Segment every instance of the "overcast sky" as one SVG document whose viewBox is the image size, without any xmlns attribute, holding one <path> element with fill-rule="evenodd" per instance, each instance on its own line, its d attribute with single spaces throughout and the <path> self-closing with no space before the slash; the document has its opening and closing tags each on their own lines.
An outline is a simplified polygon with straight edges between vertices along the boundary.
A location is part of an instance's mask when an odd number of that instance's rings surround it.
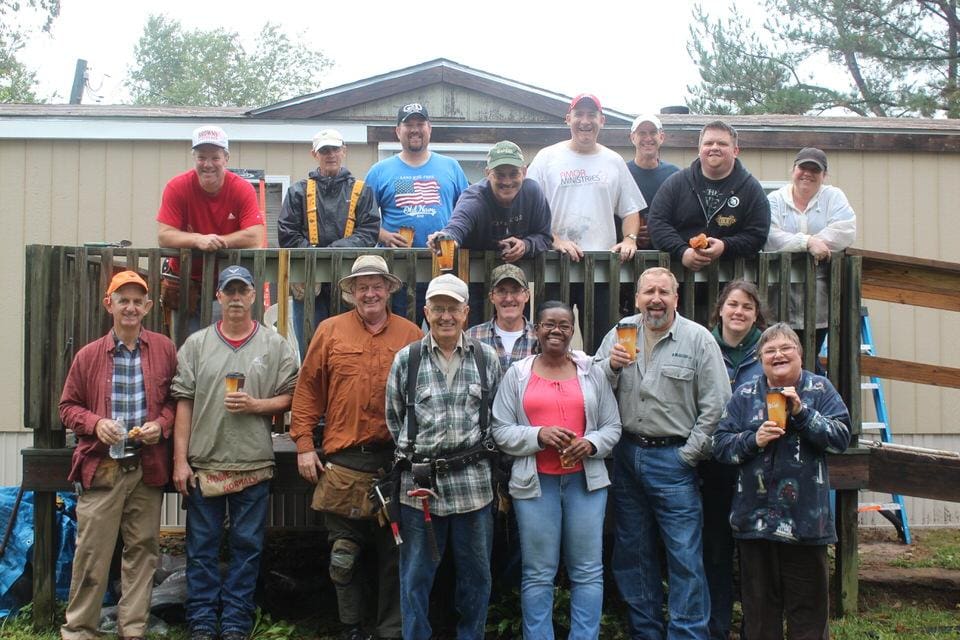
<svg viewBox="0 0 960 640">
<path fill-rule="evenodd" d="M 148 14 L 159 11 L 180 21 L 185 27 L 210 29 L 221 26 L 238 33 L 245 42 L 254 39 L 266 19 L 279 23 L 291 34 L 305 30 L 309 38 L 335 61 L 335 67 L 321 80 L 323 89 L 441 57 L 565 95 L 594 92 L 606 107 L 631 113 L 659 110 L 661 106 L 684 103 L 687 85 L 698 81 L 697 71 L 686 52 L 691 1 L 615 3 L 551 1 L 409 3 L 337 0 L 325 2 L 278 0 L 257 3 L 178 0 L 150 3 L 133 0 L 62 0 L 61 14 L 54 24 L 51 37 L 38 35 L 22 55 L 25 62 L 37 69 L 41 96 L 59 95 L 53 101 L 68 102 L 77 57 L 86 59 L 91 69 L 91 83 L 106 105 L 125 101 L 122 83 Z M 95 102 L 88 91 L 84 103 Z"/>
</svg>

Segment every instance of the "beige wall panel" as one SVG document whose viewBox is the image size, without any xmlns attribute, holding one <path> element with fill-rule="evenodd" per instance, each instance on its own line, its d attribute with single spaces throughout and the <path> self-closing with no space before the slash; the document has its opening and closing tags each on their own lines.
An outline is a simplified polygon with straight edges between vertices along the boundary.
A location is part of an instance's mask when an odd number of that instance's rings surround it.
<svg viewBox="0 0 960 640">
<path fill-rule="evenodd" d="M 26 147 L 24 188 L 25 196 L 25 211 L 24 244 L 49 243 L 51 236 L 51 205 L 52 201 L 50 183 L 55 170 L 53 148 L 56 143 L 45 141 L 33 141 Z"/>
<path fill-rule="evenodd" d="M 50 242 L 54 244 L 71 245 L 77 242 L 80 216 L 77 195 L 79 191 L 79 141 L 58 141 L 55 145 L 54 155 L 57 168 L 56 175 L 49 175 L 51 195 L 51 235 Z"/>
<path fill-rule="evenodd" d="M 26 156 L 28 145 L 21 141 L 1 141 L 0 146 L 0 220 L 4 221 L 5 231 L 0 242 L 0 285 L 3 291 L 10 292 L 16 302 L 0 305 L 0 325 L 12 331 L 13 335 L 0 342 L 0 358 L 3 362 L 16 363 L 9 373 L 8 383 L 0 386 L 0 406 L 7 408 L 4 419 L 0 421 L 0 431 L 22 428 L 23 368 L 22 348 L 23 344 L 23 305 L 18 302 L 23 289 L 25 230 L 32 222 L 25 213 L 27 198 L 26 188 L 27 176 Z M 0 451 L 7 451 L 6 445 Z"/>
<path fill-rule="evenodd" d="M 885 155 L 865 155 L 863 162 L 863 175 L 864 181 L 863 204 L 864 219 L 863 224 L 864 234 L 862 238 L 864 248 L 880 251 L 890 251 L 888 219 L 888 163 Z"/>
<path fill-rule="evenodd" d="M 857 236 L 852 246 L 859 247 L 864 247 L 864 227 L 868 222 L 864 207 L 864 175 L 863 154 L 858 152 L 840 152 L 829 155 L 829 162 L 828 183 L 838 187 L 843 190 L 857 216 Z"/>
<path fill-rule="evenodd" d="M 354 175 L 361 177 L 365 176 L 371 166 L 378 161 L 377 144 L 356 144 L 348 146 L 348 152 L 347 161 L 348 167 Z"/>
<path fill-rule="evenodd" d="M 284 175 L 291 176 L 294 163 L 295 156 L 299 155 L 309 158 L 309 144 L 295 145 L 287 143 L 288 144 L 267 144 L 265 150 L 265 158 L 264 169 L 271 175 Z"/>
<path fill-rule="evenodd" d="M 922 256 L 915 233 L 915 215 L 910 215 L 914 210 L 914 168 L 912 154 L 895 153 L 888 156 L 888 172 L 885 185 L 881 182 L 875 183 L 878 190 L 886 195 L 886 209 L 889 234 L 888 251 L 898 254 Z M 879 174 L 876 178 L 882 181 L 885 177 Z"/>
<path fill-rule="evenodd" d="M 78 243 L 101 241 L 105 239 L 104 218 L 107 185 L 106 150 L 108 143 L 100 141 L 83 141 L 80 146 L 79 179 L 79 192 L 78 196 L 80 217 L 79 218 Z"/>
<path fill-rule="evenodd" d="M 937 258 L 943 254 L 939 233 L 941 210 L 937 184 L 939 177 L 937 170 L 937 156 L 933 154 L 909 154 L 908 158 L 913 170 L 911 190 L 912 201 L 909 207 L 901 210 L 891 208 L 892 217 L 904 219 L 913 229 L 915 245 L 913 255 L 930 258 Z M 913 216 L 902 215 L 906 211 L 913 211 Z"/>
<path fill-rule="evenodd" d="M 324 118 L 354 120 L 383 120 L 384 114 L 389 114 L 391 123 L 396 123 L 395 115 L 400 107 L 410 102 L 420 102 L 426 107 L 433 121 L 445 120 L 498 123 L 503 122 L 546 123 L 554 124 L 563 122 L 563 112 L 555 115 L 542 113 L 525 107 L 464 88 L 441 84 L 435 84 L 428 87 L 400 93 L 377 100 L 324 114 Z"/>
<path fill-rule="evenodd" d="M 133 149 L 132 166 L 133 166 L 132 185 L 133 191 L 129 205 L 130 229 L 129 239 L 138 247 L 156 247 L 157 229 L 155 219 L 162 189 L 165 179 L 160 177 L 161 151 L 157 145 L 135 145 Z"/>
<path fill-rule="evenodd" d="M 123 239 L 131 239 L 135 218 L 133 209 L 134 193 L 134 184 L 138 168 L 134 166 L 134 143 L 118 141 L 107 144 L 104 169 L 105 181 L 103 234 L 101 240 L 113 242 Z"/>
<path fill-rule="evenodd" d="M 937 165 L 936 173 L 938 178 L 936 186 L 938 197 L 938 214 L 935 225 L 938 233 L 939 245 L 939 259 L 960 262 L 960 224 L 958 224 L 957 208 L 960 203 L 960 154 L 950 154 L 942 153 L 934 155 Z M 933 221 L 930 217 L 931 212 L 919 210 L 915 213 L 922 222 L 934 227 Z"/>
</svg>

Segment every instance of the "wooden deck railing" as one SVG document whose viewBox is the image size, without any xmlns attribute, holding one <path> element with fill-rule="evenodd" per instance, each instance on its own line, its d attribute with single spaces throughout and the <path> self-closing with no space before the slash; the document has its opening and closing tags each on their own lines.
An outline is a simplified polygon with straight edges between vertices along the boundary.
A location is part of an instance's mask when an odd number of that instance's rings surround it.
<svg viewBox="0 0 960 640">
<path fill-rule="evenodd" d="M 75 351 L 108 331 L 111 323 L 100 302 L 114 271 L 133 267 L 147 279 L 154 300 L 159 297 L 162 258 L 178 255 L 182 273 L 190 273 L 195 260 L 202 260 L 202 280 L 198 283 L 183 279 L 180 300 L 189 300 L 190 287 L 201 286 L 201 323 L 210 322 L 217 269 L 235 262 L 249 267 L 257 284 L 276 283 L 272 293 L 287 291 L 287 282 L 305 282 L 305 335 L 311 334 L 314 284 L 327 282 L 331 289 L 331 314 L 345 309 L 335 283 L 348 272 L 358 254 L 382 253 L 394 274 L 409 284 L 428 281 L 436 271 L 429 250 L 348 249 L 227 251 L 216 255 L 156 249 L 79 247 L 32 245 L 26 248 L 24 387 L 24 425 L 34 430 L 34 447 L 23 451 L 25 489 L 35 489 L 34 615 L 38 622 L 52 620 L 54 575 L 54 490 L 65 481 L 64 467 L 70 458 L 58 412 L 59 393 Z M 762 292 L 778 292 L 779 305 L 770 315 L 786 319 L 790 283 L 804 291 L 804 367 L 813 369 L 817 302 L 814 264 L 808 255 L 771 254 L 721 261 L 696 274 L 670 262 L 669 255 L 647 250 L 623 265 L 617 256 L 604 252 L 587 253 L 580 263 L 553 252 L 520 263 L 532 284 L 534 309 L 545 300 L 545 285 L 559 283 L 563 300 L 569 301 L 569 284 L 584 283 L 585 303 L 582 313 L 584 349 L 593 352 L 592 338 L 598 285 L 609 287 L 609 318 L 621 318 L 621 290 L 632 289 L 640 273 L 649 266 L 671 267 L 681 284 L 680 312 L 689 318 L 706 319 L 726 281 L 743 277 L 756 283 Z M 854 425 L 860 425 L 859 354 L 860 257 L 836 254 L 830 262 L 828 374 L 850 407 Z M 846 463 L 838 473 L 840 530 L 843 536 L 837 553 L 841 574 L 856 560 L 856 493 L 863 464 Z M 499 262 L 495 252 L 460 252 L 456 272 L 466 281 L 483 285 L 486 317 L 492 316 L 487 293 L 490 272 Z M 304 488 L 295 471 L 295 457 L 278 450 L 278 473 L 272 489 L 279 493 Z M 856 611 L 856 576 L 842 575 L 841 611 Z M 155 305 L 144 321 L 151 330 L 161 330 L 165 323 L 160 305 Z M 178 346 L 186 339 L 187 311 L 185 304 L 175 316 Z M 409 317 L 414 318 L 414 286 L 407 287 Z M 258 295 L 253 315 L 262 321 L 264 310 L 262 295 Z M 281 305 L 281 318 L 285 319 L 285 305 Z"/>
</svg>

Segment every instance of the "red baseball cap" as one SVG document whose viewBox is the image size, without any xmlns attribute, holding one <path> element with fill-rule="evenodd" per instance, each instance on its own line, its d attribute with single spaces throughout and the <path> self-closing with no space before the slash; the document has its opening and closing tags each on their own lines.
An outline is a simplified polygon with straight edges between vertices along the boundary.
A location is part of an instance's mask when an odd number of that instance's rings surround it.
<svg viewBox="0 0 960 640">
<path fill-rule="evenodd" d="M 579 103 L 584 100 L 589 100 L 595 105 L 597 110 L 602 112 L 602 107 L 598 98 L 592 94 L 582 93 L 574 97 L 571 101 L 568 110 L 568 112 L 573 110 L 577 105 Z"/>
</svg>

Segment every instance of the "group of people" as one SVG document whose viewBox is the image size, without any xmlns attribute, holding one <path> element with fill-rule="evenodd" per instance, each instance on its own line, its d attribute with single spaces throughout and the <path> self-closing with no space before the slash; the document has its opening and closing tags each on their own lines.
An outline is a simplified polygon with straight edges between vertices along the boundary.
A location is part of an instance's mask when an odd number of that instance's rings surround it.
<svg viewBox="0 0 960 640">
<path fill-rule="evenodd" d="M 195 328 L 178 353 L 170 340 L 141 326 L 153 303 L 146 281 L 131 270 L 114 275 L 102 301 L 114 324 L 109 334 L 78 351 L 62 392 L 61 419 L 79 440 L 70 477 L 78 488 L 78 540 L 70 598 L 61 635 L 67 640 L 94 638 L 116 534 L 124 539 L 118 635 L 129 640 L 145 636 L 164 487 L 171 479 L 187 510 L 187 622 L 192 640 L 242 640 L 252 631 L 255 588 L 267 519 L 269 484 L 274 470 L 271 417 L 289 410 L 299 473 L 315 487 L 311 506 L 323 514 L 344 637 L 428 639 L 430 591 L 444 551 L 453 557 L 458 638 L 483 638 L 490 591 L 495 497 L 494 471 L 512 459 L 507 485 L 519 533 L 524 638 L 553 638 L 553 587 L 561 557 L 571 584 L 570 638 L 597 638 L 603 597 L 602 531 L 609 489 L 615 524 L 612 572 L 627 609 L 631 638 L 726 637 L 730 628 L 736 539 L 747 638 L 780 638 L 784 614 L 794 637 L 826 637 L 826 545 L 834 541 L 824 453 L 846 448 L 850 418 L 829 380 L 801 369 L 801 342 L 788 322 L 765 328 L 763 294 L 744 280 L 727 284 L 715 309 L 713 333 L 677 313 L 678 282 L 667 268 L 646 269 L 636 284 L 635 315 L 620 320 L 636 337 L 625 341 L 611 319 L 598 317 L 595 356 L 571 349 L 577 316 L 564 302 L 547 302 L 528 320 L 529 284 L 517 261 L 552 248 L 579 260 L 585 250 L 615 251 L 625 260 L 653 245 L 696 271 L 722 256 L 745 255 L 767 248 L 809 252 L 821 261 L 853 242 L 855 217 L 842 192 L 824 184 L 827 156 L 810 147 L 797 154 L 792 182 L 768 197 L 740 162 L 736 130 L 717 120 L 703 127 L 699 157 L 684 171 L 659 160 L 663 129 L 656 116 L 639 116 L 630 130 L 637 156 L 628 162 L 596 141 L 605 119 L 598 98 L 584 93 L 572 100 L 566 117 L 572 137 L 539 152 L 528 168 L 518 145 L 500 141 L 489 151 L 485 180 L 470 186 L 456 161 L 429 151 L 431 126 L 426 107 L 415 102 L 399 108 L 396 132 L 403 151 L 376 164 L 362 181 L 345 169 L 346 146 L 340 133 L 327 128 L 312 140 L 318 169 L 289 188 L 277 228 L 282 246 L 434 246 L 442 235 L 469 249 L 497 250 L 504 263 L 492 271 L 488 294 L 495 315 L 484 322 L 482 291 L 447 273 L 414 292 L 427 332 L 406 319 L 404 284 L 378 255 L 361 255 L 337 285 L 351 310 L 329 318 L 329 287 L 313 291 L 315 328 L 300 365 L 290 343 L 252 319 L 257 290 L 249 270 L 234 264 L 219 271 L 213 325 Z M 169 181 L 158 215 L 160 245 L 209 251 L 262 246 L 266 228 L 251 186 L 226 170 L 230 145 L 223 130 L 208 125 L 193 132 L 194 169 Z M 170 264 L 161 297 L 170 304 L 197 304 L 175 297 L 178 264 Z M 783 396 L 788 417 L 771 421 L 765 402 L 770 390 Z M 669 618 L 664 616 L 659 544 L 666 555 Z M 302 332 L 305 291 L 292 287 Z M 379 491 L 379 480 L 396 478 L 396 499 Z M 377 584 L 375 612 L 364 597 L 370 578 Z M 229 565 L 220 569 L 220 542 L 226 535 Z M 597 311 L 605 310 L 608 290 L 597 286 Z M 704 246 L 692 248 L 688 240 L 703 232 Z M 569 297 L 582 308 L 582 286 Z"/>
</svg>

